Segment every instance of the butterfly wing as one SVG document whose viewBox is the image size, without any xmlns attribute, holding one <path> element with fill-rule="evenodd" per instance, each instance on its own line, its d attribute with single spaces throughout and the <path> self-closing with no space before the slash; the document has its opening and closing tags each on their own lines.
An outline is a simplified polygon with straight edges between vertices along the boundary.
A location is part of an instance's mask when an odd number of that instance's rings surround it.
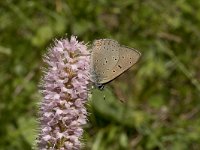
<svg viewBox="0 0 200 150">
<path fill-rule="evenodd" d="M 116 65 L 119 60 L 119 47 L 120 47 L 118 42 L 114 40 L 108 39 L 100 39 L 102 40 L 98 40 L 94 41 L 92 48 L 91 57 L 91 68 L 92 78 L 93 82 L 100 83 L 101 83 L 103 78 L 106 78 L 106 74 L 111 71 L 112 68 Z"/>
<path fill-rule="evenodd" d="M 100 83 L 103 84 L 108 82 L 112 80 L 120 75 L 127 70 L 136 63 L 139 59 L 141 55 L 141 53 L 136 50 L 132 48 L 129 48 L 125 46 L 120 46 L 119 51 L 119 60 L 113 68 L 108 72 L 106 72 L 105 76 L 101 81 Z"/>
</svg>

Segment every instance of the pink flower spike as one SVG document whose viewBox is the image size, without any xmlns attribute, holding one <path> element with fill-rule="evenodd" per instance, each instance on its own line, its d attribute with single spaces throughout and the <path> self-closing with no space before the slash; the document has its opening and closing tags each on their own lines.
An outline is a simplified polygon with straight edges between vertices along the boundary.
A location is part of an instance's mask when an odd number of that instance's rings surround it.
<svg viewBox="0 0 200 150">
<path fill-rule="evenodd" d="M 42 138 L 46 141 L 49 141 L 51 138 L 51 136 L 49 135 L 47 135 Z"/>
<path fill-rule="evenodd" d="M 82 145 L 80 141 L 83 131 L 83 126 L 87 121 L 87 112 L 85 106 L 88 96 L 88 91 L 90 60 L 90 56 L 86 46 L 83 42 L 79 42 L 75 36 L 73 36 L 69 39 L 56 40 L 53 47 L 48 49 L 48 54 L 44 57 L 44 61 L 47 65 L 44 75 L 42 79 L 42 87 L 40 92 L 43 94 L 43 100 L 40 106 L 40 131 L 38 139 L 37 144 L 38 149 L 43 150 L 54 150 L 58 149 L 63 150 L 80 150 Z"/>
</svg>

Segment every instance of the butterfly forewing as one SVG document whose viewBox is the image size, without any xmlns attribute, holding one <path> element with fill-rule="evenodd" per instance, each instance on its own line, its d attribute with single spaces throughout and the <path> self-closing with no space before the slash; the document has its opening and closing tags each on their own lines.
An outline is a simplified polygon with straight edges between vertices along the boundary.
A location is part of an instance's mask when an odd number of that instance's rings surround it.
<svg viewBox="0 0 200 150">
<path fill-rule="evenodd" d="M 100 79 L 102 80 L 98 82 L 102 84 L 103 84 L 108 82 L 112 80 L 121 74 L 125 71 L 127 70 L 136 63 L 139 59 L 141 55 L 137 50 L 123 46 L 120 46 L 119 49 L 119 60 L 116 64 L 110 71 L 105 73 L 104 78 Z"/>
</svg>

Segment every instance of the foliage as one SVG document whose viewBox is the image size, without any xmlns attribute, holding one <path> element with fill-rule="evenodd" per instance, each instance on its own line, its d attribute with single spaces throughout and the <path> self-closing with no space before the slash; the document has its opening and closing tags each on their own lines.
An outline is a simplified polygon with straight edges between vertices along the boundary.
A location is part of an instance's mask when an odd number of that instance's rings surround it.
<svg viewBox="0 0 200 150">
<path fill-rule="evenodd" d="M 93 97 L 88 106 L 90 113 L 88 124 L 85 128 L 86 130 L 84 137 L 85 149 L 100 150 L 105 150 L 114 149 L 119 150 L 123 149 L 148 150 L 164 149 L 183 150 L 191 149 L 196 150 L 200 148 L 200 117 L 199 119 L 200 111 L 200 68 L 199 64 L 200 60 L 200 1 L 194 0 L 168 0 L 164 1 L 154 0 L 143 1 L 139 0 L 117 0 L 113 1 L 97 0 L 82 0 L 78 1 L 72 0 L 66 1 L 62 0 L 46 1 L 5 0 L 0 2 L 0 76 L 1 97 L 0 104 L 0 150 L 29 150 L 34 144 L 34 140 L 36 136 L 37 122 L 35 121 L 37 117 L 37 104 L 41 98 L 38 92 L 37 86 L 41 76 L 42 56 L 46 51 L 47 46 L 51 43 L 53 39 L 73 34 L 78 36 L 80 40 L 89 41 L 101 38 L 112 38 L 117 40 L 121 43 L 140 50 L 143 54 L 140 62 L 128 71 L 106 86 L 104 91 L 92 90 Z"/>
</svg>

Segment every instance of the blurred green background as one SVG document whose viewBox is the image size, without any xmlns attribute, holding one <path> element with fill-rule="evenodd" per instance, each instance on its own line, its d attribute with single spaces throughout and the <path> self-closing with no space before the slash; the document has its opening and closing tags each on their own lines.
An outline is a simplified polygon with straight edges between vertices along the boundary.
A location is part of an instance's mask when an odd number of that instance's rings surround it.
<svg viewBox="0 0 200 150">
<path fill-rule="evenodd" d="M 53 39 L 72 35 L 77 35 L 79 39 L 86 42 L 101 38 L 111 38 L 117 40 L 122 44 L 139 49 L 143 54 L 140 62 L 128 71 L 106 86 L 104 91 L 92 90 L 93 97 L 88 106 L 89 116 L 88 124 L 86 125 L 83 140 L 86 150 L 189 150 L 200 150 L 200 144 L 200 36 L 200 0 L 117 0 L 113 1 L 99 0 L 70 0 L 66 1 L 62 0 L 48 0 L 44 1 L 22 0 L 5 0 L 0 2 L 0 114 L 0 150 L 30 150 L 33 145 L 36 135 L 37 121 L 37 104 L 41 99 L 37 88 L 41 75 L 42 57 L 45 52 L 47 47 L 52 43 Z"/>
</svg>

